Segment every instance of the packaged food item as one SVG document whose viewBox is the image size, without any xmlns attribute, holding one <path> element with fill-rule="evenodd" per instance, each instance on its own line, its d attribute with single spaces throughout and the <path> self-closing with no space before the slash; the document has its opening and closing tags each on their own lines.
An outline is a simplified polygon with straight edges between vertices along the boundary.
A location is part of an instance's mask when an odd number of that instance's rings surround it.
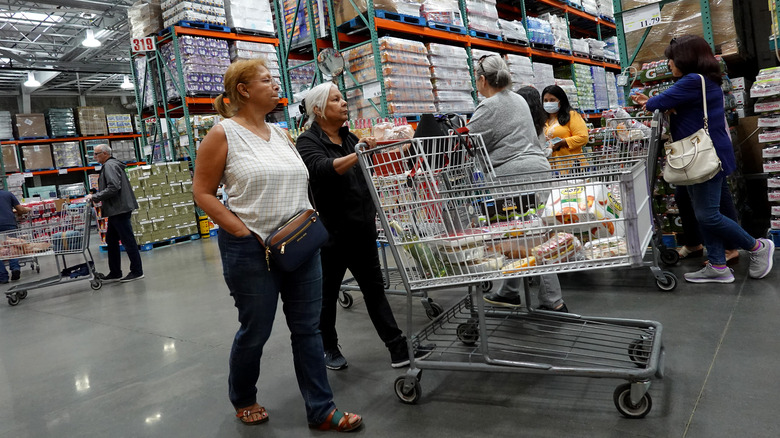
<svg viewBox="0 0 780 438">
<path fill-rule="evenodd" d="M 513 262 L 504 266 L 500 271 L 504 274 L 513 274 L 527 269 L 530 267 L 536 266 L 537 262 L 535 257 L 531 256 Z"/>
<path fill-rule="evenodd" d="M 587 260 L 592 260 L 622 256 L 628 255 L 628 250 L 626 240 L 622 237 L 616 237 L 600 238 L 586 243 L 583 247 L 582 252 Z"/>
<path fill-rule="evenodd" d="M 574 235 L 567 233 L 555 233 L 549 240 L 533 249 L 532 254 L 540 264 L 553 264 L 567 261 L 575 255 L 582 247 L 581 242 Z"/>
</svg>

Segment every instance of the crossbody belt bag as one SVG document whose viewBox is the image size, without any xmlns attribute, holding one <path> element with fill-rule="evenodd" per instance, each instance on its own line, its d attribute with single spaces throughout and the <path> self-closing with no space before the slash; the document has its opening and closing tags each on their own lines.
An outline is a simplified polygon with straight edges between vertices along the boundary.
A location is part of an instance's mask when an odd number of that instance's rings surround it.
<svg viewBox="0 0 780 438">
<path fill-rule="evenodd" d="M 312 257 L 315 252 L 328 241 L 328 233 L 315 209 L 306 209 L 300 211 L 270 234 L 264 243 L 266 260 L 269 272 L 271 268 L 271 260 L 273 260 L 274 266 L 286 272 L 290 272 L 295 270 Z"/>
<path fill-rule="evenodd" d="M 703 75 L 697 75 L 701 78 L 704 115 L 704 125 L 702 129 L 683 139 L 668 143 L 664 146 L 666 158 L 666 162 L 663 169 L 663 177 L 666 182 L 677 185 L 692 185 L 708 181 L 723 169 L 708 131 L 708 114 L 705 82 Z"/>
</svg>

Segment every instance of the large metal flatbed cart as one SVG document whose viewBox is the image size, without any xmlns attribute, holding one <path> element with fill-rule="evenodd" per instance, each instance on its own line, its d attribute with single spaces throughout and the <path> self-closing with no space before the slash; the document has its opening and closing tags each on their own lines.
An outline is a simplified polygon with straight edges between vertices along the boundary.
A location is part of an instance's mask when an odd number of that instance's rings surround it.
<svg viewBox="0 0 780 438">
<path fill-rule="evenodd" d="M 622 415 L 632 418 L 643 418 L 653 406 L 648 390 L 652 377 L 662 377 L 663 364 L 662 327 L 659 322 L 631 319 L 592 317 L 533 309 L 528 284 L 529 277 L 556 273 L 595 270 L 646 266 L 642 259 L 654 234 L 646 164 L 648 153 L 589 154 L 553 161 L 551 171 L 497 178 L 480 135 L 461 135 L 420 139 L 369 149 L 363 144 L 356 145 L 360 165 L 368 182 L 384 228 L 395 232 L 385 234 L 407 292 L 407 329 L 411 361 L 409 371 L 394 382 L 395 393 L 403 403 L 416 403 L 422 395 L 420 380 L 422 369 L 531 373 L 625 379 L 614 391 L 614 404 Z M 466 285 L 469 292 L 423 328 L 413 328 L 412 294 L 426 290 L 451 288 Z M 524 305 L 513 308 L 488 306 L 483 299 L 480 283 L 521 278 L 526 287 Z M 414 345 L 435 343 L 434 352 L 425 360 L 415 360 L 411 352 Z"/>
<path fill-rule="evenodd" d="M 89 280 L 91 289 L 96 290 L 102 288 L 102 282 L 97 276 L 92 255 L 89 249 L 89 243 L 92 208 L 86 204 L 67 204 L 62 207 L 61 213 L 51 218 L 50 222 L 0 233 L 0 259 L 7 260 L 15 258 L 53 256 L 57 267 L 57 275 L 37 281 L 14 285 L 5 292 L 9 305 L 16 306 L 29 295 L 27 291 L 73 281 Z M 82 255 L 84 262 L 69 266 L 66 256 Z"/>
</svg>

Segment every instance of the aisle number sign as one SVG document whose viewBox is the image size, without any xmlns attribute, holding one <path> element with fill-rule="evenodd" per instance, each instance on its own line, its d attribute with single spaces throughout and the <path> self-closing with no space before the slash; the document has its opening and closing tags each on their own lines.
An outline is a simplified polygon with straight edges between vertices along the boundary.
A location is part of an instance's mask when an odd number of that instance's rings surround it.
<svg viewBox="0 0 780 438">
<path fill-rule="evenodd" d="M 655 3 L 650 5 L 630 10 L 623 13 L 622 17 L 624 26 L 624 30 L 626 33 L 646 28 L 661 23 L 660 7 L 660 3 Z"/>
<path fill-rule="evenodd" d="M 138 52 L 155 51 L 155 42 L 154 37 L 145 37 L 143 38 L 132 38 L 131 45 L 131 51 L 134 53 Z"/>
</svg>

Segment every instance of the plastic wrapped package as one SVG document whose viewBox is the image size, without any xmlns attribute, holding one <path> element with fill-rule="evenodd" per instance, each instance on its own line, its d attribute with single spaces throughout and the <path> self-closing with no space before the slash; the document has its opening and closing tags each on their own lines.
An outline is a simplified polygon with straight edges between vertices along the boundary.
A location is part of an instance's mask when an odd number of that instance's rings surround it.
<svg viewBox="0 0 780 438">
<path fill-rule="evenodd" d="M 37 145 L 21 145 L 19 146 L 22 156 L 22 160 L 25 171 L 44 170 L 54 169 L 54 164 L 51 153 L 52 149 L 50 144 L 39 144 Z"/>
<path fill-rule="evenodd" d="M 571 41 L 572 51 L 579 54 L 590 55 L 590 46 L 587 40 L 585 39 L 572 38 Z"/>
<path fill-rule="evenodd" d="M 77 141 L 70 142 L 61 142 L 51 143 L 54 160 L 54 167 L 58 168 L 79 167 L 83 166 L 79 142 Z"/>
<path fill-rule="evenodd" d="M 78 107 L 77 110 L 79 129 L 80 134 L 85 136 L 96 135 L 107 135 L 108 133 L 105 111 L 103 107 Z"/>
<path fill-rule="evenodd" d="M 433 77 L 431 81 L 435 89 L 439 89 L 469 91 L 469 92 L 473 89 L 470 79 L 462 79 L 454 78 L 456 79 L 449 78 L 441 79 Z"/>
<path fill-rule="evenodd" d="M 466 58 L 467 54 L 465 48 L 436 43 L 427 43 L 425 46 L 427 50 L 429 57 L 461 57 Z"/>
<path fill-rule="evenodd" d="M 604 48 L 606 47 L 606 43 L 595 39 L 589 38 L 587 41 L 589 46 L 590 54 L 591 58 L 601 58 L 601 59 L 605 58 Z"/>
<path fill-rule="evenodd" d="M 405 52 L 414 54 L 427 55 L 428 52 L 425 46 L 421 42 L 413 41 L 395 37 L 383 37 L 378 39 L 377 43 L 380 53 L 385 51 L 400 52 Z M 343 51 L 342 55 L 346 61 L 351 61 L 355 59 L 373 55 L 372 44 L 362 44 L 362 45 Z"/>
<path fill-rule="evenodd" d="M 80 183 L 64 184 L 57 186 L 58 196 L 63 199 L 76 198 L 86 196 L 87 193 L 85 184 L 81 181 Z"/>
<path fill-rule="evenodd" d="M 613 0 L 596 0 L 597 5 L 598 9 L 598 15 L 603 18 L 610 19 L 608 20 L 614 21 L 614 9 Z M 624 10 L 627 8 L 624 5 Z"/>
<path fill-rule="evenodd" d="M 527 17 L 528 30 L 528 37 L 531 43 L 546 45 L 555 45 L 555 37 L 551 26 L 549 22 L 543 19 L 536 17 Z"/>
<path fill-rule="evenodd" d="M 230 0 L 225 3 L 226 22 L 228 27 L 273 34 L 275 30 L 273 14 L 270 2 L 267 0 Z"/>
<path fill-rule="evenodd" d="M 366 13 L 367 9 L 367 4 L 366 0 L 333 0 L 336 25 L 338 26 L 362 14 Z M 382 10 L 412 16 L 420 16 L 420 12 L 421 0 L 373 0 L 374 10 Z M 357 6 L 357 10 L 352 6 L 352 2 Z"/>
<path fill-rule="evenodd" d="M 110 145 L 114 157 L 123 162 L 133 162 L 137 161 L 135 150 L 135 141 L 132 139 L 124 139 L 120 140 L 111 140 Z"/>
<path fill-rule="evenodd" d="M 16 139 L 35 138 L 43 138 L 47 137 L 47 132 L 44 114 L 36 113 L 20 114 L 15 115 Z"/>
<path fill-rule="evenodd" d="M 596 110 L 605 110 L 609 108 L 609 99 L 608 97 L 605 68 L 601 67 L 591 66 L 590 68 L 593 79 L 593 90 Z"/>
<path fill-rule="evenodd" d="M 205 13 L 190 9 L 185 9 L 167 14 L 163 10 L 163 23 L 164 27 L 172 26 L 182 21 L 190 21 L 214 24 L 219 25 L 226 25 L 226 19 L 224 9 L 220 8 L 219 8 L 212 13 Z"/>
<path fill-rule="evenodd" d="M 45 111 L 45 117 L 49 133 L 50 136 L 54 138 L 59 137 L 74 137 L 78 135 L 75 117 L 72 108 L 50 108 Z"/>
<path fill-rule="evenodd" d="M 577 91 L 577 88 L 573 80 L 567 79 L 555 79 L 555 85 L 557 85 L 563 89 L 569 99 L 570 104 L 572 108 L 577 109 L 579 108 L 579 103 Z"/>
<path fill-rule="evenodd" d="M 514 40 L 528 43 L 528 36 L 522 22 L 518 21 L 511 21 L 500 19 L 499 18 L 498 23 L 501 30 L 501 33 L 505 40 L 509 40 L 510 41 Z"/>
<path fill-rule="evenodd" d="M 0 140 L 8 140 L 14 138 L 13 129 L 13 125 L 10 111 L 0 111 Z"/>
<path fill-rule="evenodd" d="M 754 98 L 774 96 L 780 94 L 780 77 L 770 77 L 766 79 L 758 79 L 762 76 L 759 76 L 750 89 L 750 97 Z"/>
<path fill-rule="evenodd" d="M 434 98 L 431 89 L 418 89 L 410 88 L 406 89 L 402 88 L 397 88 L 395 89 L 386 89 L 385 92 L 386 99 L 389 101 L 402 102 L 409 102 L 426 100 L 430 101 Z M 366 100 L 363 95 L 362 91 L 359 89 L 355 89 L 347 91 L 347 100 Z M 378 105 L 381 100 L 377 97 L 367 99 Z"/>
<path fill-rule="evenodd" d="M 661 22 L 652 27 L 635 60 L 636 64 L 652 60 L 662 59 L 664 51 L 673 37 L 689 34 L 702 36 L 702 26 L 700 6 L 699 0 L 679 0 L 665 5 L 661 11 Z M 716 53 L 724 55 L 733 55 L 739 53 L 734 14 L 734 0 L 709 0 L 712 22 L 712 28 Z M 626 34 L 627 49 L 628 53 L 634 53 L 644 32 L 631 32 Z M 656 0 L 623 0 L 623 11 L 656 2 Z"/>
<path fill-rule="evenodd" d="M 468 16 L 469 29 L 481 31 L 492 34 L 498 34 L 498 29 L 497 25 L 498 19 L 498 15 L 495 0 L 466 0 L 466 9 Z"/>
<path fill-rule="evenodd" d="M 161 4 L 159 0 L 143 0 L 133 3 L 128 10 L 128 20 L 130 28 L 131 37 L 136 38 L 140 38 L 155 34 L 163 28 L 163 22 Z"/>
<path fill-rule="evenodd" d="M 433 93 L 434 99 L 436 102 L 457 101 L 473 101 L 471 92 L 463 90 L 460 91 L 456 90 L 434 90 Z"/>
<path fill-rule="evenodd" d="M 424 55 L 412 53 L 389 50 L 384 50 L 379 53 L 380 62 L 385 63 L 395 63 L 400 64 L 425 66 L 430 65 L 428 58 Z M 361 70 L 374 65 L 374 61 L 375 59 L 373 55 L 369 55 L 360 58 L 354 59 L 350 61 L 350 68 L 354 67 L 355 70 Z"/>
<path fill-rule="evenodd" d="M 532 66 L 534 74 L 534 87 L 538 90 L 542 91 L 547 86 L 555 84 L 554 69 L 552 65 L 539 62 L 532 62 Z"/>
<path fill-rule="evenodd" d="M 457 26 L 463 26 L 463 22 L 460 11 L 458 0 L 424 0 L 420 8 L 420 15 L 428 21 L 438 23 Z"/>
<path fill-rule="evenodd" d="M 599 6 L 597 1 L 595 0 L 582 0 L 582 4 L 583 10 L 587 13 L 596 16 L 600 15 L 599 14 Z"/>
<path fill-rule="evenodd" d="M 106 116 L 109 133 L 112 134 L 133 133 L 134 131 L 132 122 L 132 118 L 130 114 L 107 114 Z"/>
<path fill-rule="evenodd" d="M 605 73 L 606 79 L 608 96 L 609 104 L 609 108 L 612 109 L 617 108 L 623 106 L 619 101 L 618 95 L 619 95 L 616 83 L 616 77 L 614 73 L 608 71 Z"/>
<path fill-rule="evenodd" d="M 230 52 L 226 40 L 185 35 L 181 37 L 179 42 L 180 50 L 178 55 L 181 60 L 184 79 L 183 86 L 187 95 L 203 95 L 212 96 L 224 92 L 223 76 L 230 63 Z M 163 45 L 160 50 L 171 72 L 176 72 L 176 56 L 171 45 Z M 166 70 L 165 81 L 168 100 L 180 97 L 179 87 L 174 83 L 174 79 Z"/>
<path fill-rule="evenodd" d="M 568 27 L 566 19 L 564 17 L 549 13 L 546 13 L 539 16 L 539 18 L 545 20 L 550 23 L 551 28 L 554 38 L 554 44 L 556 48 L 568 51 L 571 51 L 571 46 L 569 38 Z"/>
<path fill-rule="evenodd" d="M 535 86 L 534 72 L 530 58 L 512 54 L 503 55 L 511 73 L 514 90 L 527 86 Z"/>
<path fill-rule="evenodd" d="M 445 79 L 456 78 L 462 73 L 462 69 L 451 67 L 442 67 L 432 66 L 430 69 L 431 79 Z"/>
<path fill-rule="evenodd" d="M 3 161 L 4 169 L 6 173 L 19 172 L 20 170 L 17 150 L 15 145 L 11 144 L 2 145 L 2 157 Z"/>
</svg>

